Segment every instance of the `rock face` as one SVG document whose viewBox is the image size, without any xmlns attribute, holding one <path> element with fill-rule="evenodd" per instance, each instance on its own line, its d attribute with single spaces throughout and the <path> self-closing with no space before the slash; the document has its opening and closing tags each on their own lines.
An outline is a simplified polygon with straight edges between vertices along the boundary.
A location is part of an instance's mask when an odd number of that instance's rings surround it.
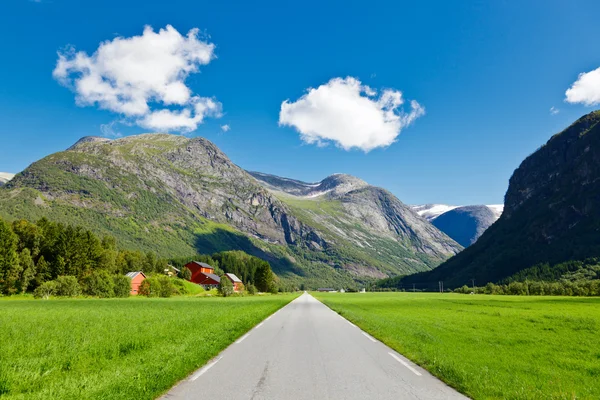
<svg viewBox="0 0 600 400">
<path fill-rule="evenodd" d="M 360 248 L 372 255 L 374 260 L 388 260 L 399 268 L 401 273 L 409 273 L 415 270 L 426 270 L 435 264 L 435 260 L 443 259 L 460 251 L 461 246 L 430 224 L 389 192 L 381 188 L 371 186 L 356 177 L 340 174 L 332 175 L 317 183 L 308 183 L 261 173 L 251 172 L 254 177 L 293 209 L 295 213 L 310 225 L 322 227 L 321 231 L 333 242 L 343 243 L 348 247 Z"/>
<path fill-rule="evenodd" d="M 511 177 L 505 199 L 505 206 L 502 217 L 481 236 L 477 242 L 433 271 L 407 278 L 405 282 L 430 282 L 434 288 L 439 280 L 444 280 L 448 288 L 468 284 L 472 278 L 480 285 L 490 282 L 496 282 L 508 277 L 523 269 L 542 263 L 555 264 L 570 260 L 583 260 L 587 258 L 600 256 L 600 134 L 600 112 L 596 111 L 581 118 L 562 132 L 554 136 L 542 147 L 524 160 Z"/>
<path fill-rule="evenodd" d="M 115 236 L 122 247 L 154 251 L 164 256 L 172 256 L 235 249 L 241 249 L 269 260 L 281 277 L 292 279 L 323 279 L 319 282 L 346 282 L 371 276 L 380 277 L 405 271 L 428 270 L 459 250 L 459 246 L 382 189 L 373 189 L 358 179 L 345 175 L 333 175 L 314 187 L 304 187 L 302 183 L 289 181 L 287 190 L 319 198 L 321 192 L 330 195 L 326 218 L 337 219 L 338 205 L 348 203 L 347 215 L 340 215 L 354 224 L 360 217 L 369 221 L 359 229 L 360 234 L 335 226 L 343 233 L 331 235 L 328 227 L 308 217 L 300 202 L 286 201 L 230 161 L 214 144 L 203 138 L 189 139 L 181 136 L 160 134 L 146 134 L 114 140 L 90 137 L 83 138 L 66 151 L 51 155 L 31 165 L 0 190 L 0 215 L 11 219 L 18 218 L 38 219 L 44 216 L 54 220 L 85 226 L 99 233 Z M 392 210 L 381 219 L 366 207 L 358 207 L 358 199 L 374 207 Z M 394 210 L 410 213 L 406 220 L 395 215 Z M 387 230 L 383 235 L 376 234 L 376 230 L 385 226 Z M 378 253 L 392 258 L 378 259 Z M 381 249 L 376 244 L 380 242 L 386 244 Z M 344 240 L 352 234 L 354 241 Z"/>
<path fill-rule="evenodd" d="M 12 179 L 14 176 L 14 174 L 8 173 L 0 172 L 0 186 L 2 186 Z"/>
</svg>

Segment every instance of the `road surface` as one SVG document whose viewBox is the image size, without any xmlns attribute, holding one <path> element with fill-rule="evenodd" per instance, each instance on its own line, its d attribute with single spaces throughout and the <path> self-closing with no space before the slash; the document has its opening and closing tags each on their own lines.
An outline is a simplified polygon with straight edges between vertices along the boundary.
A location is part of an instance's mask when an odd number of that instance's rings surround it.
<svg viewBox="0 0 600 400">
<path fill-rule="evenodd" d="M 305 293 L 254 328 L 209 363 L 170 390 L 162 399 L 198 399 L 294 400 L 359 399 L 363 400 L 400 399 L 467 399 L 459 393 L 380 342 L 376 340 L 311 296 Z"/>
</svg>

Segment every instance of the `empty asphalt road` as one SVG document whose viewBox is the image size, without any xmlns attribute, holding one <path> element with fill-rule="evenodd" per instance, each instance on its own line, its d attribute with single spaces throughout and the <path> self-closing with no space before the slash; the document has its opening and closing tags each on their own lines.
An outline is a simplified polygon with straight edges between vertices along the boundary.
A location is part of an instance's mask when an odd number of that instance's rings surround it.
<svg viewBox="0 0 600 400">
<path fill-rule="evenodd" d="M 360 399 L 462 399 L 466 398 L 396 352 L 368 335 L 308 294 L 304 294 L 257 326 L 201 369 L 195 372 L 164 395 L 162 399 L 195 399 L 226 400 L 245 399 L 291 400 Z"/>
</svg>

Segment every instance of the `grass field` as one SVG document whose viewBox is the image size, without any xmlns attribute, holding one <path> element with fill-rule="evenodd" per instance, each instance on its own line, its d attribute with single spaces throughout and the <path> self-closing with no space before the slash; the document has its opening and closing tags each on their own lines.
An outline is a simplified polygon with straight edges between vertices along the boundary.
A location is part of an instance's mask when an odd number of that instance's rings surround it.
<svg viewBox="0 0 600 400">
<path fill-rule="evenodd" d="M 480 295 L 387 293 L 347 294 L 325 294 L 317 293 L 316 297 L 349 320 L 428 370 L 463 393 L 475 399 L 600 399 L 600 298 L 490 296 Z"/>
<path fill-rule="evenodd" d="M 153 399 L 206 362 L 259 322 L 293 299 L 295 295 L 277 295 L 236 298 L 191 298 L 149 299 L 145 298 L 56 300 L 45 301 L 0 299 L 0 399 Z"/>
</svg>

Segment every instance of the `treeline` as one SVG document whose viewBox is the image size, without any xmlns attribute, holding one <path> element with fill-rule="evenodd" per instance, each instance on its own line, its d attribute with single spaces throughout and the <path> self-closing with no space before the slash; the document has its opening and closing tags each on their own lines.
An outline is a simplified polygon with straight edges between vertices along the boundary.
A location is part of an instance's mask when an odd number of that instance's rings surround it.
<svg viewBox="0 0 600 400">
<path fill-rule="evenodd" d="M 256 290 L 263 292 L 268 292 L 275 293 L 281 291 L 291 291 L 296 289 L 289 285 L 282 285 L 272 271 L 269 263 L 257 257 L 252 256 L 242 251 L 226 251 L 209 255 L 203 255 L 199 254 L 192 257 L 182 257 L 169 260 L 171 264 L 180 270 L 183 270 L 185 265 L 191 261 L 197 261 L 206 263 L 215 268 L 215 274 L 220 276 L 226 273 L 233 273 L 239 278 L 250 293 Z"/>
<path fill-rule="evenodd" d="M 53 222 L 43 218 L 36 223 L 20 220 L 10 223 L 0 218 L 0 294 L 8 295 L 33 291 L 47 282 L 55 282 L 45 287 L 48 291 L 56 293 L 80 293 L 103 297 L 111 297 L 121 295 L 125 286 L 123 275 L 131 271 L 143 271 L 147 274 L 154 273 L 162 273 L 167 266 L 167 261 L 159 258 L 153 253 L 144 253 L 136 251 L 119 250 L 115 239 L 109 236 L 100 238 L 90 231 L 82 228 Z M 60 277 L 74 277 L 67 282 L 63 279 L 58 281 Z M 76 281 L 78 286 L 71 284 Z"/>
<path fill-rule="evenodd" d="M 544 295 L 567 296 L 600 296 L 600 280 L 593 280 L 569 281 L 563 281 L 552 282 L 542 281 L 530 281 L 518 282 L 514 281 L 508 284 L 497 284 L 489 283 L 483 287 L 472 287 L 464 286 L 453 291 L 456 293 L 471 294 L 469 293 L 480 294 L 503 295 Z"/>
<path fill-rule="evenodd" d="M 570 296 L 600 296 L 600 267 L 598 258 L 589 258 L 583 261 L 575 260 L 552 265 L 545 263 L 534 266 L 521 271 L 504 280 L 498 284 L 490 283 L 483 287 L 472 287 L 464 286 L 455 290 L 455 292 L 462 293 L 521 295 L 547 295 Z"/>
</svg>

